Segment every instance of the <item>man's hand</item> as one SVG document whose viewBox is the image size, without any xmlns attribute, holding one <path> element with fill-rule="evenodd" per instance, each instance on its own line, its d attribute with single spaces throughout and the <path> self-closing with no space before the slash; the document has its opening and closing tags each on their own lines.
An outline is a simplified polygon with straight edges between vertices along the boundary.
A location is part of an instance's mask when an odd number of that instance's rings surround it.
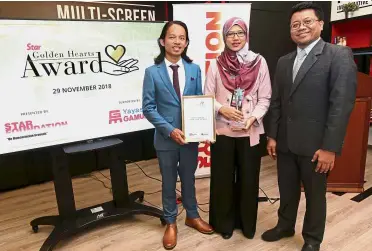
<svg viewBox="0 0 372 251">
<path fill-rule="evenodd" d="M 268 153 L 273 160 L 276 160 L 276 140 L 268 137 L 267 148 Z"/>
<path fill-rule="evenodd" d="M 171 133 L 170 135 L 173 140 L 179 144 L 182 145 L 186 144 L 185 139 L 184 133 L 180 130 L 177 128 L 175 128 Z"/>
<path fill-rule="evenodd" d="M 322 173 L 326 173 L 334 168 L 335 156 L 335 154 L 336 153 L 327 151 L 320 149 L 317 151 L 316 151 L 313 157 L 312 162 L 318 161 L 315 171 L 318 172 Z"/>
<path fill-rule="evenodd" d="M 244 120 L 244 117 L 242 112 L 232 107 L 223 106 L 219 109 L 219 113 L 224 117 L 229 120 L 235 121 L 239 122 Z"/>
</svg>

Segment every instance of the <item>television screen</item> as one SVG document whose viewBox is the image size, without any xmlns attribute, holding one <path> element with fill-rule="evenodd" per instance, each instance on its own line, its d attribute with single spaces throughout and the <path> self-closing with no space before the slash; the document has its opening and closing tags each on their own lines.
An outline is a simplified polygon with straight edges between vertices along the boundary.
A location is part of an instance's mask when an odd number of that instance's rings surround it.
<svg viewBox="0 0 372 251">
<path fill-rule="evenodd" d="M 0 59 L 0 154 L 20 151 L 115 135 L 152 128 L 152 126 L 144 117 L 141 110 L 143 77 L 145 68 L 153 64 L 153 59 L 159 52 L 157 39 L 164 24 L 147 22 L 52 21 L 32 20 L 0 20 L 0 45 L 2 52 Z"/>
</svg>

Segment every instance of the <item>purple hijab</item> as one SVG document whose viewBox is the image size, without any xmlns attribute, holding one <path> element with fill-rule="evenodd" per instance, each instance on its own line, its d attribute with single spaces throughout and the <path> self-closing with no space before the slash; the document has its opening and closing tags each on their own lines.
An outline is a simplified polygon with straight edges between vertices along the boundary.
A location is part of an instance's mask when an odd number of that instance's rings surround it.
<svg viewBox="0 0 372 251">
<path fill-rule="evenodd" d="M 231 50 L 225 45 L 224 51 L 221 54 L 217 59 L 217 64 L 222 81 L 225 88 L 232 92 L 237 88 L 240 88 L 244 90 L 244 95 L 248 94 L 254 85 L 257 78 L 261 63 L 259 55 L 253 59 L 248 57 L 249 54 L 248 41 L 241 50 L 237 52 Z M 223 27 L 223 37 L 226 45 L 226 36 L 230 29 L 235 25 L 239 25 L 246 34 L 248 40 L 247 24 L 240 18 L 234 17 L 227 20 Z"/>
</svg>

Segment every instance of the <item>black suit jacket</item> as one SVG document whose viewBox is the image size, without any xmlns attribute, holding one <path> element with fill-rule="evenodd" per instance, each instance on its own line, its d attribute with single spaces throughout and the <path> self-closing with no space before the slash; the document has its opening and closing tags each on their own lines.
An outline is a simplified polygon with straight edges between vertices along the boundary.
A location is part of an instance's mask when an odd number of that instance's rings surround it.
<svg viewBox="0 0 372 251">
<path fill-rule="evenodd" d="M 277 140 L 277 150 L 285 152 L 289 150 L 296 154 L 304 156 L 313 156 L 316 150 L 322 149 L 340 154 L 349 118 L 355 101 L 357 82 L 357 69 L 350 48 L 331 44 L 320 39 L 303 62 L 294 82 L 292 81 L 293 67 L 297 52 L 295 51 L 280 58 L 277 64 L 271 102 L 268 117 L 268 127 L 267 136 Z"/>
</svg>

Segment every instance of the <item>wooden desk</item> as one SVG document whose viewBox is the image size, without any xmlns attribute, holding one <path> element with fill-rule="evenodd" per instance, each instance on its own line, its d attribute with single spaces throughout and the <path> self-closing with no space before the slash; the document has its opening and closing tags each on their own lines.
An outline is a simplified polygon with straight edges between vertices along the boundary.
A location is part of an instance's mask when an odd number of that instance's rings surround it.
<svg viewBox="0 0 372 251">
<path fill-rule="evenodd" d="M 372 77 L 362 73 L 358 73 L 358 81 L 357 96 L 354 108 L 351 114 L 344 142 L 343 150 L 341 156 L 336 157 L 335 167 L 328 177 L 327 191 L 332 192 L 353 192 L 358 193 L 364 191 L 364 181 L 366 158 L 368 145 L 369 125 L 371 107 L 372 89 Z"/>
</svg>

